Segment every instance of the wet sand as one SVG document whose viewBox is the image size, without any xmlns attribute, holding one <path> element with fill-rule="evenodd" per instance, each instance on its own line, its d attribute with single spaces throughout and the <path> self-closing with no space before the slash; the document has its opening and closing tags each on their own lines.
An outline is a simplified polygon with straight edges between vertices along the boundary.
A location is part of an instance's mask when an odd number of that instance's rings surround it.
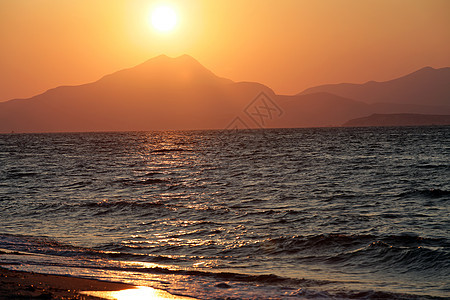
<svg viewBox="0 0 450 300">
<path fill-rule="evenodd" d="M 100 298 L 79 294 L 82 291 L 115 291 L 133 288 L 134 286 L 126 284 L 100 281 L 63 276 L 48 275 L 42 274 L 8 270 L 0 267 L 0 299 L 82 299 L 91 300 Z"/>
<path fill-rule="evenodd" d="M 166 300 L 195 300 L 194 298 L 174 295 L 162 290 L 156 289 L 149 287 L 139 287 L 127 284 L 64 276 L 42 274 L 31 272 L 13 271 L 0 267 L 0 300 L 7 299 L 39 299 L 43 300 L 50 299 L 56 299 L 71 300 L 75 299 L 82 300 L 96 300 L 100 299 L 123 300 L 145 299 Z"/>
</svg>

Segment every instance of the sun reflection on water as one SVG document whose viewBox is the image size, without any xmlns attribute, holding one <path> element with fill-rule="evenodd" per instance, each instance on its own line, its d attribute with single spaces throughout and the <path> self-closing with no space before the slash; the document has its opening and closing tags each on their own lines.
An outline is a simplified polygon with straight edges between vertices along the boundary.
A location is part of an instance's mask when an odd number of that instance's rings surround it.
<svg viewBox="0 0 450 300">
<path fill-rule="evenodd" d="M 84 291 L 80 293 L 90 296 L 111 300 L 165 300 L 169 299 L 176 300 L 192 300 L 196 298 L 177 296 L 169 293 L 165 291 L 143 286 L 137 286 L 136 288 L 128 289 L 117 291 Z"/>
</svg>

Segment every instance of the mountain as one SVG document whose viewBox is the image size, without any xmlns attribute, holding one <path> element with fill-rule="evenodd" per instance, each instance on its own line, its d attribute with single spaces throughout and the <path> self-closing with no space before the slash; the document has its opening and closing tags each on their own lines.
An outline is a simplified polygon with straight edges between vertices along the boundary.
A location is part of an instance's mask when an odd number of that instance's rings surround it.
<svg viewBox="0 0 450 300">
<path fill-rule="evenodd" d="M 278 105 L 283 112 L 281 117 L 267 122 L 267 127 L 285 128 L 308 127 L 331 127 L 340 126 L 344 123 L 349 120 L 374 114 L 431 114 L 446 114 L 450 115 L 450 106 L 434 106 L 382 103 L 368 104 L 364 102 L 347 98 L 323 92 L 309 94 L 290 96 L 283 96 L 279 95 L 275 96 Z"/>
<path fill-rule="evenodd" d="M 385 103 L 417 105 L 444 106 L 450 106 L 450 67 L 435 69 L 428 66 L 417 71 L 402 77 L 393 80 L 382 82 L 369 81 L 363 84 L 354 84 L 348 83 L 323 85 L 307 89 L 299 94 L 303 95 L 320 92 L 325 92 L 352 99 L 356 99 L 370 104 L 377 103 Z"/>
<path fill-rule="evenodd" d="M 99 131 L 150 130 L 193 129 L 223 128 L 242 108 L 242 104 L 247 102 L 260 92 L 263 91 L 269 95 L 274 95 L 273 91 L 266 86 L 256 83 L 236 83 L 230 80 L 218 77 L 191 57 L 186 55 L 173 58 L 162 55 L 129 69 L 122 70 L 106 76 L 95 82 L 77 86 L 62 86 L 28 99 L 17 99 L 0 103 L 0 132 L 54 132 Z"/>
<path fill-rule="evenodd" d="M 450 114 L 448 75 L 449 68 L 437 69 L 426 68 L 401 78 L 382 83 L 329 85 L 310 89 L 298 95 L 277 95 L 267 86 L 253 82 L 236 82 L 217 76 L 190 56 L 184 55 L 173 59 L 163 55 L 151 59 L 139 65 L 107 75 L 95 82 L 76 86 L 61 86 L 27 99 L 17 99 L 0 103 L 0 132 L 61 132 L 179 130 L 197 129 L 311 127 L 340 126 L 348 120 L 368 116 L 375 113 L 382 114 L 404 113 L 435 114 Z"/>
<path fill-rule="evenodd" d="M 370 105 L 362 102 L 338 96 L 328 93 L 316 93 L 312 94 L 291 96 L 277 96 L 277 102 L 283 111 L 282 117 L 269 123 L 272 127 L 324 127 L 339 126 L 344 122 L 352 118 L 366 115 L 372 112 Z"/>
<path fill-rule="evenodd" d="M 372 114 L 371 116 L 353 119 L 343 124 L 343 126 L 348 127 L 355 127 L 378 126 L 416 126 L 439 125 L 450 125 L 450 115 L 436 115 L 414 114 Z"/>
</svg>

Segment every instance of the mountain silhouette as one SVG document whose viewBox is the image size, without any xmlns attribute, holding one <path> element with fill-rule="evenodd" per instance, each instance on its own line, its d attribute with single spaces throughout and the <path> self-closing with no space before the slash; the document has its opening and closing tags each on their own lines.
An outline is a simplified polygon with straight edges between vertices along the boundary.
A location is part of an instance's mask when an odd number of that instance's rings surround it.
<svg viewBox="0 0 450 300">
<path fill-rule="evenodd" d="M 316 87 L 297 95 L 277 95 L 267 86 L 254 82 L 237 82 L 219 77 L 188 55 L 173 58 L 161 55 L 136 66 L 107 75 L 95 82 L 74 86 L 61 86 L 27 99 L 16 99 L 0 103 L 0 132 L 73 132 L 96 131 L 125 131 L 215 129 L 238 128 L 285 127 L 309 127 L 340 126 L 348 120 L 368 116 L 375 113 L 382 114 L 412 113 L 417 114 L 450 114 L 448 75 L 450 68 L 436 69 L 426 68 L 401 78 L 382 83 L 373 82 L 362 85 L 347 84 Z"/>
<path fill-rule="evenodd" d="M 414 114 L 373 114 L 367 117 L 357 118 L 350 120 L 343 124 L 343 126 L 348 127 L 354 127 L 377 126 L 413 126 L 436 125 L 450 125 L 450 115 L 436 115 Z"/>
<path fill-rule="evenodd" d="M 377 103 L 385 103 L 423 105 L 442 106 L 450 106 L 450 67 L 435 69 L 428 66 L 417 71 L 402 77 L 393 80 L 382 82 L 369 81 L 363 84 L 354 84 L 348 83 L 323 85 L 307 89 L 299 94 L 303 95 L 320 92 L 325 92 L 352 99 L 356 99 L 370 104 Z"/>
<path fill-rule="evenodd" d="M 369 105 L 360 101 L 350 99 L 327 93 L 314 93 L 314 94 L 291 96 L 278 96 L 278 102 L 284 113 L 282 117 L 269 124 L 275 127 L 313 127 L 338 126 L 350 119 L 370 114 L 372 111 Z"/>
<path fill-rule="evenodd" d="M 0 103 L 0 132 L 49 132 L 153 130 L 223 128 L 242 108 L 242 104 L 252 99 L 258 92 L 263 91 L 270 95 L 274 95 L 273 91 L 266 86 L 256 83 L 236 83 L 230 80 L 218 77 L 187 54 L 173 59 L 162 54 L 137 66 L 108 75 L 95 82 L 77 86 L 63 86 L 52 89 L 44 93 L 28 99 L 18 99 Z"/>
</svg>

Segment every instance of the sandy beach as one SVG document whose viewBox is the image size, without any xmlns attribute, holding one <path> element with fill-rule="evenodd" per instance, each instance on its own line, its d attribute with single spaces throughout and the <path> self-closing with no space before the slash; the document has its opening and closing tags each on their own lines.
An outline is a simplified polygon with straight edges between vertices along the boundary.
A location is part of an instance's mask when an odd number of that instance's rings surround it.
<svg viewBox="0 0 450 300">
<path fill-rule="evenodd" d="M 120 283 L 115 283 L 70 277 L 50 275 L 17 271 L 11 271 L 0 267 L 0 299 L 102 299 L 95 297 L 80 294 L 81 291 L 115 291 L 133 288 L 134 286 Z"/>
<path fill-rule="evenodd" d="M 149 287 L 139 287 L 122 283 L 118 283 L 64 276 L 41 274 L 32 272 L 14 271 L 0 267 L 0 300 L 5 299 L 60 299 L 69 300 L 73 299 L 82 300 L 107 299 L 114 300 L 129 300 L 138 298 L 155 299 L 189 300 L 195 298 L 173 295 L 165 291 L 156 289 Z"/>
</svg>

